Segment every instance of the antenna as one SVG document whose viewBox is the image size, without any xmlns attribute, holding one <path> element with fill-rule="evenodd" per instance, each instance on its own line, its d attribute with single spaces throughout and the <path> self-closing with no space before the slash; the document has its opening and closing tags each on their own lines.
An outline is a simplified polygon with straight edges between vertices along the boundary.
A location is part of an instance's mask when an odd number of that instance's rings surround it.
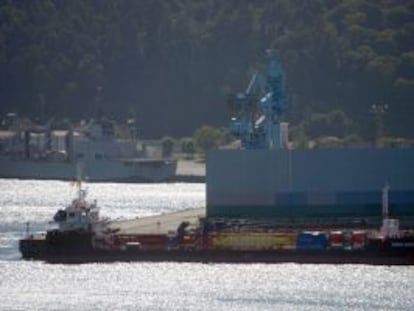
<svg viewBox="0 0 414 311">
<path fill-rule="evenodd" d="M 86 195 L 86 194 L 85 190 L 82 190 L 82 165 L 80 161 L 78 161 L 76 165 L 77 180 L 76 182 L 78 189 L 78 198 L 80 199 L 84 199 Z"/>
</svg>

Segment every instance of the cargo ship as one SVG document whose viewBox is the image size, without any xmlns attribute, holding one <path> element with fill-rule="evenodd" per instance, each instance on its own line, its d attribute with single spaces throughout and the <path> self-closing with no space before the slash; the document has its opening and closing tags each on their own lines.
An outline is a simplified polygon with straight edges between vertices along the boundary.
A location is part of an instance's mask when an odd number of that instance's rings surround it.
<svg viewBox="0 0 414 311">
<path fill-rule="evenodd" d="M 275 263 L 286 262 L 309 263 L 358 263 L 392 265 L 414 265 L 414 161 L 414 148 L 375 148 L 291 150 L 287 148 L 287 125 L 280 120 L 286 106 L 284 94 L 284 76 L 280 62 L 275 58 L 270 62 L 266 76 L 254 75 L 246 90 L 233 98 L 233 104 L 240 112 L 232 121 L 229 130 L 240 142 L 241 148 L 236 150 L 215 150 L 208 153 L 206 167 L 206 210 L 196 210 L 132 220 L 126 223 L 101 221 L 96 216 L 96 207 L 88 204 L 80 189 L 79 195 L 66 209 L 55 215 L 58 228 L 40 236 L 29 235 L 20 241 L 20 250 L 24 259 L 37 259 L 54 262 L 168 261 L 191 262 L 254 262 Z M 250 107 L 259 93 L 263 94 L 254 109 Z"/>
<path fill-rule="evenodd" d="M 262 221 L 243 219 L 232 220 L 228 219 L 206 218 L 203 209 L 193 209 L 170 214 L 148 217 L 126 221 L 112 221 L 99 218 L 99 207 L 95 200 L 91 203 L 86 200 L 86 191 L 79 186 L 78 195 L 66 208 L 57 211 L 53 218 L 58 227 L 43 234 L 27 234 L 26 238 L 20 240 L 19 249 L 24 259 L 45 261 L 51 263 L 88 263 L 92 262 L 139 261 L 159 262 L 164 261 L 214 263 L 281 263 L 285 262 L 339 264 L 347 263 L 381 265 L 414 265 L 414 231 L 399 231 L 397 220 L 387 219 L 386 224 L 382 231 L 361 229 L 357 226 L 340 229 L 333 229 L 321 226 L 312 229 L 290 228 L 271 221 Z"/>
</svg>

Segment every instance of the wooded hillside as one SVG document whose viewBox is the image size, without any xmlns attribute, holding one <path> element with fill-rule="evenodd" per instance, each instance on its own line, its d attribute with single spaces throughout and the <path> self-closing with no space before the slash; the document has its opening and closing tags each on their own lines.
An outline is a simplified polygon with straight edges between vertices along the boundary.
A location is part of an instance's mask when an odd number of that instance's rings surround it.
<svg viewBox="0 0 414 311">
<path fill-rule="evenodd" d="M 98 110 L 121 119 L 136 113 L 141 137 L 159 137 L 165 135 L 186 136 L 204 124 L 225 126 L 229 117 L 225 103 L 227 95 L 244 90 L 254 70 L 263 66 L 265 49 L 278 47 L 285 67 L 288 89 L 289 109 L 285 119 L 295 126 L 317 113 L 326 113 L 333 110 L 342 110 L 353 122 L 355 131 L 362 136 L 370 135 L 371 105 L 377 103 L 389 105 L 384 117 L 385 133 L 396 136 L 414 136 L 414 2 L 399 0 L 231 0 L 139 0 L 50 0 L 26 1 L 0 0 L 0 115 L 12 111 L 31 117 L 40 116 L 42 109 L 46 117 L 81 119 L 95 116 Z"/>
</svg>

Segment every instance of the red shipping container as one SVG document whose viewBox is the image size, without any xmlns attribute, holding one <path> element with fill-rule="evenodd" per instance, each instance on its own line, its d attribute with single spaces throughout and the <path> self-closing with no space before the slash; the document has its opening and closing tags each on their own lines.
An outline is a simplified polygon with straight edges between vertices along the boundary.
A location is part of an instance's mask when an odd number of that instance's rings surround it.
<svg viewBox="0 0 414 311">
<path fill-rule="evenodd" d="M 366 233 L 363 231 L 354 231 L 353 233 L 352 231 L 351 240 L 352 248 L 356 249 L 365 247 L 366 241 Z"/>
<path fill-rule="evenodd" d="M 333 231 L 329 233 L 329 246 L 333 248 L 340 248 L 344 247 L 345 238 L 344 235 L 342 231 Z"/>
</svg>

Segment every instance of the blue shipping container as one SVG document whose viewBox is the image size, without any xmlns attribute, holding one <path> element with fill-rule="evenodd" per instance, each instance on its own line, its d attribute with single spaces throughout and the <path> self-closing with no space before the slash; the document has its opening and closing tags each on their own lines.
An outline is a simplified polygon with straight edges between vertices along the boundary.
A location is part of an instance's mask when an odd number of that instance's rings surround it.
<svg viewBox="0 0 414 311">
<path fill-rule="evenodd" d="M 297 239 L 296 245 L 297 249 L 323 249 L 327 248 L 328 242 L 328 240 L 326 234 L 321 232 L 302 232 L 298 234 Z"/>
</svg>

